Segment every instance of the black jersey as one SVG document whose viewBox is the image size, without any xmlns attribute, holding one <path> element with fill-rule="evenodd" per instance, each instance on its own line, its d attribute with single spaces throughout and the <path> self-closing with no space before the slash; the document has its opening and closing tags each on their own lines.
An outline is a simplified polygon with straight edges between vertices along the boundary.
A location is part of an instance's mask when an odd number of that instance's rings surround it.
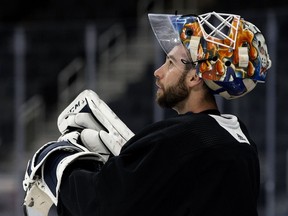
<svg viewBox="0 0 288 216">
<path fill-rule="evenodd" d="M 119 156 L 111 157 L 99 172 L 92 170 L 84 165 L 70 171 L 61 184 L 58 210 L 60 215 L 91 216 L 175 216 L 257 216 L 257 198 L 259 190 L 259 163 L 255 144 L 250 138 L 245 126 L 234 117 L 233 122 L 229 116 L 220 117 L 210 112 L 196 114 L 190 113 L 156 123 L 149 126 L 129 140 L 123 148 Z"/>
</svg>

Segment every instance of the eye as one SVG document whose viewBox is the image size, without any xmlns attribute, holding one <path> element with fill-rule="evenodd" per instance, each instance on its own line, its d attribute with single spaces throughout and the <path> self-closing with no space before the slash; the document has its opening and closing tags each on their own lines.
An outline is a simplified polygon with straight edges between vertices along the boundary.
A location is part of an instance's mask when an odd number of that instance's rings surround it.
<svg viewBox="0 0 288 216">
<path fill-rule="evenodd" d="M 169 66 L 173 64 L 172 60 L 170 58 L 166 58 L 166 62 L 165 63 Z"/>
</svg>

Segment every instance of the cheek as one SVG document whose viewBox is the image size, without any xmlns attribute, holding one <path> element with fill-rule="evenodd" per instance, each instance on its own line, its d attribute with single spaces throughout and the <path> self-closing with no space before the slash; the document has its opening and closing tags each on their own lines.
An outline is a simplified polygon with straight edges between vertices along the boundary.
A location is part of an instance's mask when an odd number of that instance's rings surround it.
<svg viewBox="0 0 288 216">
<path fill-rule="evenodd" d="M 181 71 L 174 65 L 165 65 L 164 63 L 160 69 L 158 74 L 159 80 L 162 85 L 162 87 L 164 90 L 171 86 L 173 86 L 176 84 L 183 73 L 183 71 Z"/>
<path fill-rule="evenodd" d="M 166 80 L 167 78 L 167 84 L 169 83 L 170 85 L 174 85 L 178 82 L 180 77 L 181 77 L 182 74 L 183 73 L 178 70 L 172 70 L 168 72 L 167 75 Z"/>
<path fill-rule="evenodd" d="M 166 88 L 174 85 L 175 82 L 176 84 L 176 77 L 171 74 L 167 73 L 163 80 L 163 89 L 167 89 Z"/>
</svg>

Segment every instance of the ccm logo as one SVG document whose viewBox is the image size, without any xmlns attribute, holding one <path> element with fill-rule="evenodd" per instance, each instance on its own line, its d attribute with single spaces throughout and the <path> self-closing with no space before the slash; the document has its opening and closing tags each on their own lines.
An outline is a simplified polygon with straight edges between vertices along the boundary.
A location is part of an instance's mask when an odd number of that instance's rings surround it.
<svg viewBox="0 0 288 216">
<path fill-rule="evenodd" d="M 80 106 L 82 108 L 84 103 L 84 105 L 86 105 L 86 101 L 84 100 L 80 100 L 78 101 L 73 105 L 69 111 L 69 113 L 73 113 L 74 112 L 78 109 L 79 109 Z"/>
</svg>

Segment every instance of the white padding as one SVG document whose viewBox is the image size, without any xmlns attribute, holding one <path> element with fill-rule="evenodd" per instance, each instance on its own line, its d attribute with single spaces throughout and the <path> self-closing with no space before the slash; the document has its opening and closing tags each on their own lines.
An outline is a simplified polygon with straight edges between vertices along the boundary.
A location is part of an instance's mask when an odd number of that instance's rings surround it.
<svg viewBox="0 0 288 216">
<path fill-rule="evenodd" d="M 246 47 L 240 47 L 238 48 L 239 60 L 239 67 L 247 67 L 249 62 L 248 48 Z"/>
<path fill-rule="evenodd" d="M 197 36 L 192 36 L 190 42 L 190 51 L 191 57 L 194 62 L 197 61 L 198 57 L 198 49 L 200 41 L 201 38 Z"/>
<path fill-rule="evenodd" d="M 49 212 L 50 209 L 53 204 L 52 200 L 50 198 L 45 192 L 40 189 L 39 188 L 38 184 L 33 184 L 29 190 L 27 192 L 24 200 L 24 204 L 23 205 L 28 216 L 30 215 L 41 216 L 48 216 Z"/>
</svg>

